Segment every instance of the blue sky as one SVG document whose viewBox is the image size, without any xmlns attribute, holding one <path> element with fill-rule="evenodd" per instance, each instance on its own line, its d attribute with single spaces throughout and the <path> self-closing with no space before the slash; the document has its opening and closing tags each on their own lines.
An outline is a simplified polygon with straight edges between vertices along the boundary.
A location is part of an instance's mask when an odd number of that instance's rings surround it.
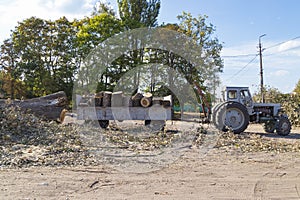
<svg viewBox="0 0 300 200">
<path fill-rule="evenodd" d="M 253 92 L 258 90 L 259 81 L 259 57 L 253 56 L 257 53 L 258 37 L 263 34 L 268 34 L 262 40 L 262 46 L 266 49 L 263 53 L 264 81 L 266 85 L 277 88 L 284 93 L 288 93 L 292 91 L 300 78 L 300 39 L 290 40 L 300 36 L 300 1 L 296 0 L 203 0 L 161 0 L 162 4 L 159 19 L 159 23 L 174 23 L 178 22 L 176 16 L 180 14 L 184 11 L 192 13 L 193 16 L 202 15 L 207 15 L 209 22 L 216 26 L 216 36 L 224 45 L 222 56 L 224 60 L 224 72 L 220 75 L 222 80 L 222 85 L 238 85 L 249 86 Z M 32 16 L 35 16 L 47 19 L 56 19 L 62 16 L 66 16 L 70 19 L 77 18 L 79 19 L 89 15 L 96 0 L 0 0 L 0 42 L 9 36 L 10 32 L 17 24 L 17 22 Z M 107 0 L 112 6 L 116 6 L 116 0 Z M 248 56 L 237 56 L 239 55 L 250 55 Z"/>
<path fill-rule="evenodd" d="M 224 61 L 224 71 L 221 75 L 223 85 L 238 85 L 249 86 L 253 92 L 257 91 L 260 83 L 259 72 L 259 57 L 253 56 L 258 53 L 258 39 L 260 35 L 265 34 L 267 35 L 261 38 L 262 44 L 266 49 L 263 53 L 264 83 L 270 87 L 274 87 L 285 93 L 291 92 L 300 78 L 300 39 L 290 40 L 300 36 L 300 1 L 294 0 L 253 0 L 249 1 L 237 0 L 209 0 L 189 1 L 175 0 L 166 0 L 162 2 L 161 13 L 159 17 L 159 22 L 176 22 L 176 15 L 184 10 L 191 13 L 194 16 L 207 14 L 209 22 L 216 26 L 216 35 L 221 42 L 223 42 L 224 47 L 222 54 Z M 252 56 L 236 56 L 239 55 L 250 55 Z M 252 60 L 251 64 L 247 64 Z M 274 46 L 273 48 L 267 48 Z"/>
<path fill-rule="evenodd" d="M 294 37 L 297 31 L 299 34 L 300 27 L 297 27 L 300 21 L 299 15 L 300 3 L 298 0 L 254 0 L 249 1 L 243 0 L 212 0 L 184 1 L 185 3 L 181 0 L 162 0 L 162 9 L 158 20 L 167 22 L 169 21 L 176 22 L 176 15 L 184 10 L 191 13 L 195 16 L 204 14 L 208 15 L 210 22 L 216 26 L 218 37 L 230 46 L 235 45 L 239 45 L 241 42 L 246 41 L 255 40 L 261 34 L 266 33 L 275 40 L 283 40 Z"/>
</svg>

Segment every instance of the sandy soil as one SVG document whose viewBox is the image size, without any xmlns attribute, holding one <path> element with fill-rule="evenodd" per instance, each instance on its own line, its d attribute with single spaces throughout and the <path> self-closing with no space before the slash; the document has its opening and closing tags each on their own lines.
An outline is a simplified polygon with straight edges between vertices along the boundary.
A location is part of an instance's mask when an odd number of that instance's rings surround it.
<svg viewBox="0 0 300 200">
<path fill-rule="evenodd" d="M 131 173 L 114 170 L 106 166 L 90 167 L 68 167 L 58 168 L 36 167 L 17 169 L 2 169 L 0 172 L 0 199 L 300 199 L 300 153 L 242 153 L 234 150 L 228 151 L 217 149 L 212 149 L 203 156 L 199 156 L 199 152 L 191 148 L 186 154 L 173 163 L 160 170 L 147 173 Z M 276 136 L 275 134 L 265 135 L 272 140 L 285 140 L 291 142 L 300 139 L 300 129 L 292 130 L 291 135 L 285 138 Z M 252 125 L 246 130 L 250 132 L 263 132 L 260 125 Z"/>
</svg>

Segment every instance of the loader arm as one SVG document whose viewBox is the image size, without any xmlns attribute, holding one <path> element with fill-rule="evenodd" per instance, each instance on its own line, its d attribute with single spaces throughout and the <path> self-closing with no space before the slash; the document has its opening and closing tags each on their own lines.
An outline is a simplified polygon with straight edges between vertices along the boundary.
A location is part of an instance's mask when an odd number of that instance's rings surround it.
<svg viewBox="0 0 300 200">
<path fill-rule="evenodd" d="M 200 86 L 197 82 L 194 82 L 194 86 L 199 96 L 201 102 L 200 103 L 202 110 L 204 114 L 205 118 L 209 118 L 208 117 L 211 112 L 211 108 L 210 105 L 207 100 L 205 94 L 204 95 L 203 91 Z M 206 111 L 205 107 L 206 109 L 207 107 L 207 113 Z"/>
</svg>

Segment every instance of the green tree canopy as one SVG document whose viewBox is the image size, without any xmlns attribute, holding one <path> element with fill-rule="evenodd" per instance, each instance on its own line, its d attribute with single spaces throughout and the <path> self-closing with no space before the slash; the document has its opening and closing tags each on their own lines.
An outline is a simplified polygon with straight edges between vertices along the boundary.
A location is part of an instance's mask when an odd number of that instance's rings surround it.
<svg viewBox="0 0 300 200">
<path fill-rule="evenodd" d="M 20 98 L 20 88 L 16 88 L 16 84 L 21 74 L 18 64 L 18 62 L 20 59 L 17 53 L 16 54 L 15 46 L 12 40 L 13 39 L 6 39 L 1 46 L 0 55 L 0 65 L 2 69 L 2 79 L 1 83 L 2 89 L 1 93 L 9 94 L 12 99 L 13 99 L 17 96 Z"/>
<path fill-rule="evenodd" d="M 199 15 L 197 18 L 192 16 L 190 13 L 183 12 L 182 15 L 179 15 L 178 18 L 180 22 L 179 25 L 180 29 L 178 31 L 182 32 L 193 39 L 201 47 L 201 51 L 199 52 L 199 56 L 201 56 L 202 61 L 201 66 L 205 71 L 205 77 L 200 74 L 196 75 L 195 80 L 212 80 L 217 78 L 216 73 L 222 72 L 223 68 L 223 61 L 220 54 L 223 47 L 219 41 L 217 37 L 214 37 L 215 27 L 211 23 L 207 23 L 207 16 L 203 16 Z"/>
<path fill-rule="evenodd" d="M 300 80 L 299 80 L 296 85 L 293 91 L 294 92 L 300 96 Z"/>
<path fill-rule="evenodd" d="M 119 11 L 119 15 L 122 21 L 127 29 L 133 29 L 143 27 L 156 27 L 157 25 L 157 18 L 159 13 L 160 7 L 160 0 L 117 0 L 118 4 Z"/>
<path fill-rule="evenodd" d="M 76 50 L 74 47 L 76 33 L 71 21 L 70 23 L 64 16 L 56 21 L 44 20 L 36 17 L 32 17 L 19 23 L 18 25 L 12 34 L 12 41 L 15 47 L 15 53 L 19 58 L 17 65 L 22 73 L 21 76 L 27 88 L 27 97 L 39 96 L 63 90 L 69 95 L 71 94 L 73 83 L 73 78 L 76 68 Z"/>
</svg>

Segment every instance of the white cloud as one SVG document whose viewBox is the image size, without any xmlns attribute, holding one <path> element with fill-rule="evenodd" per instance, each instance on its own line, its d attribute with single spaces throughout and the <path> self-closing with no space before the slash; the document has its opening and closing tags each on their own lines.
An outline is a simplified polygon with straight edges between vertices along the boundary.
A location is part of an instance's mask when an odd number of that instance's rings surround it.
<svg viewBox="0 0 300 200">
<path fill-rule="evenodd" d="M 265 56 L 271 55 L 271 56 L 275 55 L 286 56 L 300 56 L 300 40 L 298 39 L 294 39 L 296 40 L 290 40 L 286 42 L 283 43 L 279 42 L 268 42 L 268 44 L 264 46 L 268 47 L 267 48 L 266 50 L 264 53 Z M 273 48 L 268 48 L 269 47 L 271 47 Z"/>
<path fill-rule="evenodd" d="M 23 21 L 24 19 L 29 18 L 33 16 L 45 19 L 50 19 L 54 20 L 59 18 L 65 16 L 70 20 L 77 18 L 79 19 L 90 14 L 92 12 L 93 6 L 97 0 L 25 0 L 16 0 L 10 1 L 2 0 L 0 3 L 0 24 L 1 28 L 0 35 L 0 42 L 9 37 L 11 29 L 12 31 L 16 25 L 17 27 L 17 22 Z"/>
<path fill-rule="evenodd" d="M 228 47 L 224 47 L 222 52 L 222 56 L 228 56 L 239 55 L 256 54 L 257 52 L 257 44 L 254 42 L 247 42 L 249 43 L 245 43 L 238 45 L 240 46 Z"/>
<path fill-rule="evenodd" d="M 80 14 L 86 14 L 86 12 L 91 10 L 96 2 L 96 0 L 52 0 L 45 1 L 43 0 L 39 0 L 39 5 L 42 7 L 50 9 L 51 12 L 57 11 L 62 13 L 73 14 L 77 15 Z"/>
<path fill-rule="evenodd" d="M 290 72 L 286 70 L 278 70 L 270 73 L 271 76 L 282 77 L 286 76 L 290 74 Z"/>
<path fill-rule="evenodd" d="M 292 40 L 294 41 L 289 41 L 284 43 L 279 46 L 278 51 L 283 52 L 281 51 L 285 51 L 296 48 L 296 47 L 300 47 L 300 41 Z"/>
</svg>

